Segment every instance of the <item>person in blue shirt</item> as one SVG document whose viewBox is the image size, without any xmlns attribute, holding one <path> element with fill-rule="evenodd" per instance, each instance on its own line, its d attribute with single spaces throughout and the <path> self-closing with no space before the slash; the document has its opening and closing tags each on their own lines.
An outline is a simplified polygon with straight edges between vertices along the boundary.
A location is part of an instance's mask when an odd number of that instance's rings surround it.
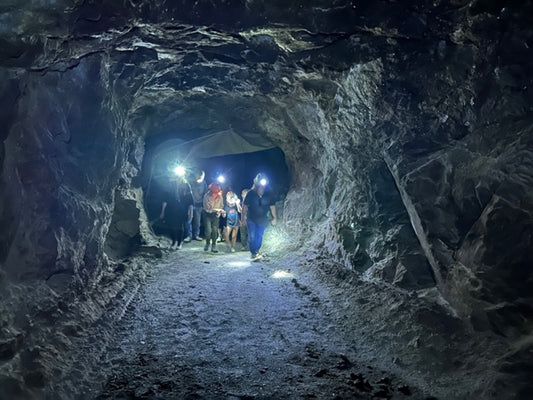
<svg viewBox="0 0 533 400">
<path fill-rule="evenodd" d="M 247 194 L 244 200 L 242 217 L 248 229 L 248 242 L 252 260 L 255 261 L 263 257 L 259 251 L 261 247 L 264 232 L 270 221 L 274 227 L 277 223 L 277 214 L 274 200 L 269 194 L 265 193 L 265 188 L 268 183 L 267 177 L 262 174 L 258 174 L 254 179 L 252 189 Z M 271 222 L 269 219 L 269 211 L 272 217 Z"/>
<path fill-rule="evenodd" d="M 238 233 L 239 229 L 240 222 L 239 213 L 241 213 L 241 205 L 240 200 L 236 194 L 230 189 L 226 192 L 226 202 L 225 207 L 226 217 L 225 240 L 229 247 L 229 252 L 235 252 L 235 246 Z"/>
</svg>

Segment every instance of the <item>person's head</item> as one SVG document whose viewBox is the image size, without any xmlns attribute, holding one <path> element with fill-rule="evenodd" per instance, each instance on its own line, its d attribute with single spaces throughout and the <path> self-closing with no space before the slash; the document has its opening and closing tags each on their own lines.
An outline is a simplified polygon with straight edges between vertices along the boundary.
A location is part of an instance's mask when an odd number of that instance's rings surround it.
<svg viewBox="0 0 533 400">
<path fill-rule="evenodd" d="M 261 195 L 263 194 L 268 183 L 268 180 L 265 174 L 261 173 L 257 174 L 253 181 L 254 185 L 254 189 L 257 193 Z"/>
<path fill-rule="evenodd" d="M 202 183 L 204 181 L 205 177 L 205 172 L 202 170 L 197 170 L 195 174 L 195 181 L 198 183 Z"/>
<path fill-rule="evenodd" d="M 212 182 L 208 187 L 208 190 L 212 193 L 216 195 L 222 194 L 221 193 L 222 191 L 220 186 L 216 183 Z"/>
<path fill-rule="evenodd" d="M 227 204 L 231 206 L 236 204 L 239 200 L 236 194 L 230 189 L 229 189 L 226 194 L 226 200 Z"/>
</svg>

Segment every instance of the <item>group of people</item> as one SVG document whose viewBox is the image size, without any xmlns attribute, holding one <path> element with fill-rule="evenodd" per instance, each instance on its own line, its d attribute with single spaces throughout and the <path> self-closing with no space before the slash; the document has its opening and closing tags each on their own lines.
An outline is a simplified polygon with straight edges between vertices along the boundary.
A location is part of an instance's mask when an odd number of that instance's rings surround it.
<svg viewBox="0 0 533 400">
<path fill-rule="evenodd" d="M 221 231 L 230 252 L 235 252 L 237 237 L 240 229 L 242 248 L 250 251 L 252 260 L 257 260 L 263 257 L 260 251 L 264 232 L 269 223 L 275 226 L 277 222 L 277 215 L 274 200 L 265 190 L 268 182 L 264 174 L 259 174 L 254 178 L 252 188 L 242 190 L 242 201 L 233 190 L 227 189 L 224 195 L 222 188 L 218 183 L 214 182 L 207 186 L 204 172 L 200 171 L 189 183 L 185 177 L 178 178 L 172 185 L 172 189 L 168 194 L 162 204 L 160 218 L 167 220 L 171 233 L 172 249 L 182 249 L 182 242 L 188 242 L 192 240 L 203 241 L 200 235 L 200 227 L 204 227 L 205 242 L 204 251 L 218 254 L 217 243 L 219 237 L 221 217 L 225 222 Z"/>
</svg>

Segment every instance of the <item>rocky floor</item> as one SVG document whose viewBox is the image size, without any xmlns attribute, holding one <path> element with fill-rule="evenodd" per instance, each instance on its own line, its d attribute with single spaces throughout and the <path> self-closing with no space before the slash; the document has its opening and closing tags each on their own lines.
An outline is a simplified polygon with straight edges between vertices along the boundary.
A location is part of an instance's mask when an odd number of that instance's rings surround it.
<svg viewBox="0 0 533 400">
<path fill-rule="evenodd" d="M 193 243 L 176 252 L 168 253 L 158 265 L 154 265 L 146 284 L 126 312 L 96 369 L 92 373 L 94 386 L 80 394 L 78 398 L 117 399 L 208 399 L 365 398 L 426 399 L 430 393 L 423 393 L 410 382 L 398 378 L 392 373 L 360 360 L 357 348 L 338 329 L 332 317 L 331 304 L 326 290 L 321 290 L 318 282 L 309 282 L 310 277 L 294 257 L 274 257 L 258 262 L 250 262 L 248 252 L 205 254 L 200 245 Z"/>
<path fill-rule="evenodd" d="M 270 256 L 259 262 L 251 262 L 247 252 L 228 253 L 222 242 L 219 254 L 203 253 L 203 243 L 193 242 L 179 251 L 165 250 L 162 258 L 143 255 L 150 266 L 139 271 L 148 276 L 126 286 L 100 321 L 73 341 L 74 350 L 65 360 L 64 371 L 47 391 L 46 399 L 313 399 L 435 399 L 456 400 L 479 399 L 528 399 L 531 388 L 526 361 L 510 357 L 514 351 L 506 338 L 488 333 L 475 332 L 453 315 L 453 311 L 434 289 L 409 292 L 387 284 L 367 280 L 333 261 L 318 247 L 279 246 L 291 240 L 279 230 L 267 230 L 264 249 Z M 503 359 L 508 367 L 502 372 Z"/>
</svg>

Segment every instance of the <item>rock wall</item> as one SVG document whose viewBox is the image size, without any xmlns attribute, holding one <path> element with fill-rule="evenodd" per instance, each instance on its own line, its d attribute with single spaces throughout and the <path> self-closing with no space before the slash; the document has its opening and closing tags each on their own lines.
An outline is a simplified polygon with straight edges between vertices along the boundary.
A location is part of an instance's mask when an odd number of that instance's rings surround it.
<svg viewBox="0 0 533 400">
<path fill-rule="evenodd" d="M 447 40 L 429 40 L 421 38 L 366 38 L 350 42 L 345 50 L 353 55 L 362 47 L 380 49 L 375 59 L 352 67 L 346 72 L 323 74 L 301 71 L 293 75 L 295 90 L 286 96 L 268 98 L 278 111 L 263 121 L 264 129 L 281 143 L 295 174 L 293 190 L 287 200 L 286 215 L 304 220 L 315 227 L 315 242 L 323 243 L 327 251 L 367 277 L 383 279 L 409 289 L 423 288 L 435 284 L 459 314 L 471 321 L 476 330 L 493 329 L 497 332 L 516 337 L 529 331 L 531 318 L 530 297 L 533 266 L 530 259 L 532 240 L 530 231 L 532 203 L 531 186 L 533 175 L 531 167 L 533 121 L 531 116 L 532 82 L 525 72 L 532 64 L 524 55 L 532 52 L 527 44 L 532 30 L 517 23 L 518 13 L 505 9 L 498 15 L 464 13 L 461 28 L 453 31 Z M 507 29 L 510 25 L 517 26 L 513 33 Z"/>
<path fill-rule="evenodd" d="M 61 71 L 20 71 L 7 73 L 9 83 L 3 87 L 2 103 L 9 111 L 10 122 L 3 126 L 0 224 L 2 239 L 0 254 L 1 320 L 0 346 L 3 362 L 0 387 L 11 389 L 9 395 L 29 396 L 22 388 L 38 389 L 47 384 L 53 372 L 53 363 L 46 362 L 55 348 L 50 346 L 56 339 L 66 345 L 61 338 L 60 322 L 67 314 L 76 319 L 72 312 L 83 298 L 87 308 L 85 318 L 79 324 L 98 318 L 103 309 L 96 307 L 90 312 L 91 295 L 103 289 L 101 280 L 110 265 L 103 250 L 113 210 L 115 188 L 131 179 L 132 164 L 128 161 L 130 144 L 120 113 L 113 112 L 113 99 L 108 87 L 106 66 L 103 58 L 97 55 L 85 58 L 71 68 Z M 101 302 L 113 296 L 99 294 Z M 18 379 L 8 376 L 17 373 Z"/>
<path fill-rule="evenodd" d="M 253 0 L 244 2 L 95 2 L 57 2 L 53 5 L 37 2 L 0 8 L 6 22 L 0 33 L 1 97 L 0 130 L 0 385 L 20 394 L 24 385 L 34 388 L 45 386 L 51 371 L 44 367 L 22 379 L 29 355 L 43 352 L 47 331 L 66 315 L 69 304 L 81 304 L 100 289 L 105 272 L 115 267 L 112 258 L 121 258 L 147 234 L 140 189 L 134 179 L 139 173 L 145 136 L 177 132 L 185 139 L 225 129 L 262 133 L 283 148 L 293 181 L 284 208 L 285 224 L 308 245 L 316 246 L 367 280 L 382 280 L 410 291 L 436 286 L 455 311 L 479 331 L 491 331 L 519 341 L 531 331 L 533 190 L 533 105 L 531 1 L 490 3 L 485 1 L 427 1 L 414 5 L 399 1 L 337 1 L 329 8 L 297 1 L 288 6 L 286 2 Z M 95 320 L 105 307 L 103 302 L 83 318 Z M 518 344 L 518 359 L 531 350 Z"/>
</svg>

